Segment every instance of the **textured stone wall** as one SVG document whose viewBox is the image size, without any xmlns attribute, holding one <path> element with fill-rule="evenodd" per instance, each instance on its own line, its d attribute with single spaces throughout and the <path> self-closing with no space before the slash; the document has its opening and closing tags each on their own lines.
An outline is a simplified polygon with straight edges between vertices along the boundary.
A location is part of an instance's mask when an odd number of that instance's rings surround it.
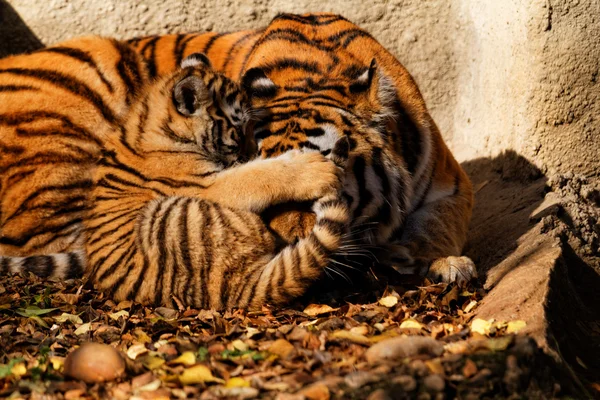
<svg viewBox="0 0 600 400">
<path fill-rule="evenodd" d="M 330 0 L 246 0 L 242 1 L 220 0 L 105 0 L 101 1 L 67 0 L 0 0 L 0 54 L 15 51 L 15 43 L 23 42 L 23 47 L 36 46 L 35 37 L 47 45 L 75 36 L 95 34 L 124 38 L 147 34 L 203 30 L 226 31 L 265 25 L 278 12 L 330 11 L 340 13 L 367 29 L 405 64 L 420 86 L 429 108 L 454 152 L 460 160 L 493 156 L 508 148 L 514 150 L 548 173 L 573 171 L 598 176 L 600 168 L 600 87 L 598 81 L 600 50 L 600 1 L 570 0 Z M 24 21 L 31 33 L 19 26 Z"/>
</svg>

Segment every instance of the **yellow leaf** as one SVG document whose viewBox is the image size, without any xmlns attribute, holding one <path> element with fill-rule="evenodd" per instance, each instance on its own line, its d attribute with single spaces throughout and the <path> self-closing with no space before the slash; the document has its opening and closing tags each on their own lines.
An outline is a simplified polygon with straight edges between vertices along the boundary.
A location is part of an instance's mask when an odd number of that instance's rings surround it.
<svg viewBox="0 0 600 400">
<path fill-rule="evenodd" d="M 386 307 L 390 308 L 394 306 L 398 303 L 398 301 L 397 297 L 393 296 L 387 296 L 385 297 L 384 297 L 379 300 L 379 304 Z"/>
<path fill-rule="evenodd" d="M 478 333 L 482 335 L 488 335 L 491 327 L 492 327 L 493 319 L 491 319 L 487 321 L 482 319 L 476 318 L 471 323 L 471 331 L 474 332 Z"/>
<path fill-rule="evenodd" d="M 58 371 L 62 369 L 65 359 L 64 357 L 55 356 L 51 356 L 53 357 L 50 357 L 50 362 L 54 370 Z"/>
<path fill-rule="evenodd" d="M 351 342 L 363 345 L 371 345 L 371 341 L 367 337 L 363 335 L 358 333 L 354 333 L 350 331 L 343 330 L 339 330 L 334 332 L 330 336 L 330 338 L 341 340 L 347 340 Z"/>
<path fill-rule="evenodd" d="M 137 341 L 141 343 L 150 343 L 153 341 L 152 340 L 144 331 L 140 329 L 136 329 L 134 332 L 137 338 Z"/>
<path fill-rule="evenodd" d="M 432 360 L 426 360 L 425 363 L 426 365 L 433 374 L 437 374 L 444 375 L 445 371 L 440 359 L 434 359 Z"/>
<path fill-rule="evenodd" d="M 171 364 L 181 364 L 186 366 L 190 366 L 195 364 L 196 362 L 196 358 L 194 353 L 190 351 L 183 352 L 180 356 L 173 360 L 168 363 Z"/>
<path fill-rule="evenodd" d="M 466 307 L 465 307 L 464 311 L 465 313 L 469 313 L 477 304 L 477 301 L 473 300 L 472 299 Z"/>
<path fill-rule="evenodd" d="M 365 335 L 369 333 L 369 330 L 367 326 L 365 325 L 361 325 L 354 327 L 349 330 L 351 333 L 356 334 Z"/>
<path fill-rule="evenodd" d="M 55 321 L 59 323 L 64 323 L 68 321 L 74 324 L 82 324 L 83 322 L 79 316 L 74 314 L 64 313 L 64 312 L 58 317 L 54 317 Z"/>
<path fill-rule="evenodd" d="M 235 349 L 242 352 L 248 351 L 249 347 L 247 344 L 242 341 L 238 339 L 236 340 L 234 340 L 231 344 L 233 347 Z"/>
<path fill-rule="evenodd" d="M 244 379 L 240 377 L 234 377 L 229 379 L 228 379 L 226 383 L 225 382 L 225 387 L 229 388 L 240 387 L 249 387 L 250 383 Z"/>
<path fill-rule="evenodd" d="M 505 336 L 496 338 L 489 339 L 487 340 L 486 345 L 487 348 L 493 351 L 504 351 L 513 341 L 513 336 Z"/>
<path fill-rule="evenodd" d="M 333 308 L 327 305 L 317 304 L 310 304 L 305 308 L 303 312 L 308 315 L 311 316 L 316 316 L 329 313 L 338 310 L 338 308 Z"/>
<path fill-rule="evenodd" d="M 412 319 L 407 319 L 400 324 L 400 328 L 403 329 L 422 329 L 422 325 L 418 322 Z"/>
<path fill-rule="evenodd" d="M 81 335 L 85 334 L 89 331 L 91 327 L 91 323 L 87 322 L 89 323 L 85 323 L 78 327 L 74 332 L 77 335 Z"/>
<path fill-rule="evenodd" d="M 515 320 L 517 321 L 512 321 L 508 322 L 507 326 L 507 330 L 506 332 L 510 334 L 513 333 L 517 333 L 521 330 L 526 327 L 526 322 L 521 320 Z"/>
<path fill-rule="evenodd" d="M 161 367 L 165 362 L 165 360 L 159 357 L 148 355 L 150 356 L 145 356 L 141 361 L 144 366 L 148 369 L 150 370 L 154 370 Z"/>
<path fill-rule="evenodd" d="M 17 377 L 19 377 L 26 374 L 27 373 L 27 369 L 24 363 L 16 363 L 11 369 L 11 374 Z"/>
<path fill-rule="evenodd" d="M 215 382 L 224 383 L 224 380 L 214 377 L 211 372 L 209 368 L 203 365 L 197 365 L 183 371 L 183 373 L 179 376 L 179 380 L 182 385 L 189 385 L 201 383 L 206 382 Z"/>
<path fill-rule="evenodd" d="M 129 312 L 125 310 L 122 310 L 115 313 L 109 313 L 108 316 L 112 319 L 116 321 L 118 321 L 120 317 L 123 317 L 128 318 L 129 316 Z"/>
</svg>

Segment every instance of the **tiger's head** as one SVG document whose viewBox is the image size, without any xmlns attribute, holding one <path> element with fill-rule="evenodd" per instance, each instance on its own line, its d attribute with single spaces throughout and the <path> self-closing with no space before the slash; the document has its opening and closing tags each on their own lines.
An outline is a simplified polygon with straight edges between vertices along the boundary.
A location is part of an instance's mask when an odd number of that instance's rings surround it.
<svg viewBox="0 0 600 400">
<path fill-rule="evenodd" d="M 251 68 L 244 75 L 242 81 L 243 88 L 251 99 L 253 107 L 261 117 L 254 127 L 254 138 L 261 157 L 272 157 L 293 149 L 308 151 L 318 151 L 325 155 L 329 154 L 337 140 L 345 136 L 350 139 L 352 149 L 357 155 L 376 147 L 384 147 L 389 139 L 388 133 L 392 126 L 395 91 L 393 84 L 389 79 L 378 71 L 377 64 L 374 58 L 369 67 L 351 69 L 325 77 L 305 72 L 319 69 L 319 65 L 284 59 L 278 61 L 277 67 L 272 66 Z"/>
<path fill-rule="evenodd" d="M 257 56 L 261 66 L 250 68 L 243 77 L 242 86 L 251 100 L 253 108 L 262 115 L 254 126 L 254 135 L 259 155 L 264 158 L 272 157 L 293 149 L 305 151 L 318 151 L 325 155 L 329 154 L 339 138 L 348 137 L 350 145 L 350 155 L 345 182 L 345 193 L 354 214 L 354 222 L 357 226 L 388 210 L 390 226 L 395 224 L 398 214 L 389 210 L 402 208 L 398 203 L 403 196 L 400 192 L 401 168 L 396 167 L 400 162 L 394 149 L 396 137 L 394 133 L 396 129 L 394 107 L 396 99 L 394 84 L 378 68 L 377 62 L 373 59 L 369 65 L 346 68 L 306 59 L 279 58 L 271 62 Z M 306 204 L 284 204 L 271 209 L 265 216 L 270 227 L 288 243 L 306 235 L 312 228 L 314 218 Z M 392 231 L 383 229 L 381 235 L 388 236 Z M 374 242 L 381 239 L 367 239 Z"/>
</svg>

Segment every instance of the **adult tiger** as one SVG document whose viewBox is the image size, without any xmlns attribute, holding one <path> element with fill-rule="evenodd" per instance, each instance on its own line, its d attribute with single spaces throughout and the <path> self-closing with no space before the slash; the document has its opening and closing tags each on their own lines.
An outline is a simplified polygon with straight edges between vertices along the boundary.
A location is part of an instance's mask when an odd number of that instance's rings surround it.
<svg viewBox="0 0 600 400">
<path fill-rule="evenodd" d="M 446 281 L 467 280 L 476 275 L 475 265 L 467 257 L 459 257 L 465 241 L 473 204 L 472 184 L 445 144 L 439 131 L 429 114 L 416 84 L 404 67 L 367 32 L 339 15 L 322 13 L 301 15 L 283 14 L 275 17 L 266 28 L 230 33 L 199 33 L 144 37 L 128 41 L 148 61 L 151 76 L 163 75 L 173 70 L 184 56 L 196 52 L 205 52 L 215 68 L 235 80 L 242 82 L 255 108 L 263 111 L 265 116 L 255 127 L 255 136 L 261 157 L 272 157 L 292 149 L 318 150 L 327 155 L 339 137 L 347 136 L 351 144 L 351 154 L 345 182 L 345 193 L 350 202 L 353 215 L 353 228 L 365 243 L 374 244 L 381 249 L 379 260 L 392 265 L 402 273 L 417 273 Z M 315 216 L 304 211 L 284 209 L 276 212 L 270 223 L 272 228 L 289 241 L 310 231 Z"/>
</svg>

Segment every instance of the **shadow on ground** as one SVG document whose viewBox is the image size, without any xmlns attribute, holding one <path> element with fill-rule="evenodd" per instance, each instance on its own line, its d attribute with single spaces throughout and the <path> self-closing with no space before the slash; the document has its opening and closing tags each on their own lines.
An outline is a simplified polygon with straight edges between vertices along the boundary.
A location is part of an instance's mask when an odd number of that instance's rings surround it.
<svg viewBox="0 0 600 400">
<path fill-rule="evenodd" d="M 40 48 L 44 46 L 42 42 L 37 37 L 27 26 L 18 14 L 9 3 L 4 0 L 0 0 L 0 58 L 15 54 L 32 51 Z"/>
</svg>

